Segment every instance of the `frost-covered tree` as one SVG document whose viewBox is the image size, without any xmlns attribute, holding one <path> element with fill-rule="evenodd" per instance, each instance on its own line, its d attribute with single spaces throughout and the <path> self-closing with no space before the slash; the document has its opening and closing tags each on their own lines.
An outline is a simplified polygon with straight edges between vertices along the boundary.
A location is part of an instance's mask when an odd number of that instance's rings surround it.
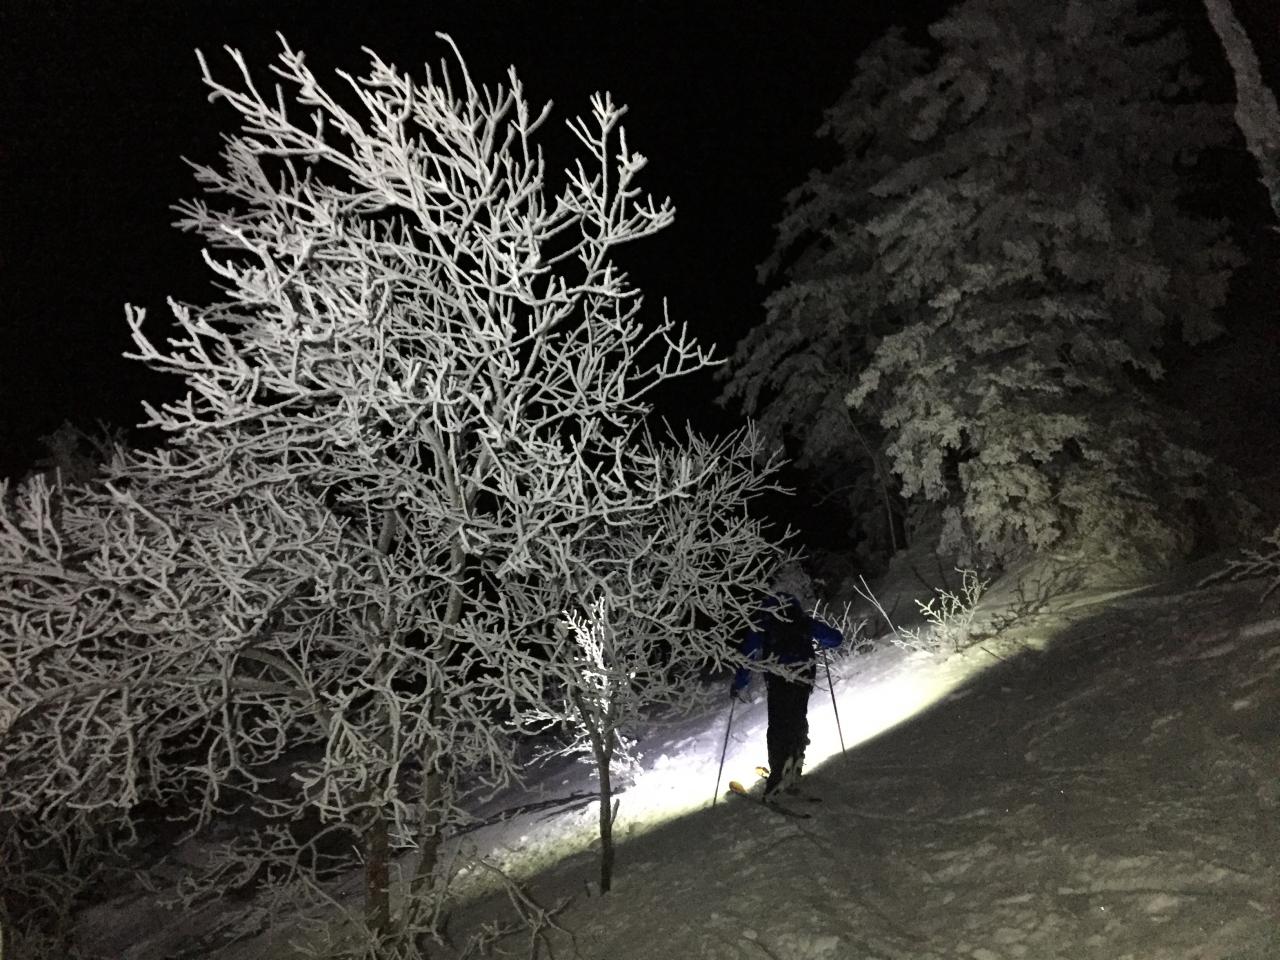
<svg viewBox="0 0 1280 960">
<path fill-rule="evenodd" d="M 1204 0 L 1209 18 L 1222 44 L 1235 78 L 1236 92 L 1235 119 L 1258 166 L 1260 179 L 1268 194 L 1273 217 L 1280 222 L 1280 110 L 1274 93 L 1264 81 L 1256 51 L 1228 0 Z M 1232 578 L 1267 577 L 1270 582 L 1263 595 L 1264 600 L 1280 587 L 1280 523 L 1260 546 L 1245 551 L 1243 557 L 1230 561 L 1223 574 Z"/>
<path fill-rule="evenodd" d="M 1204 0 L 1210 22 L 1219 38 L 1232 69 L 1236 87 L 1235 120 L 1258 166 L 1260 179 L 1268 194 L 1273 214 L 1280 220 L 1280 109 L 1274 92 L 1265 84 L 1257 54 L 1243 26 L 1236 16 L 1229 0 Z"/>
<path fill-rule="evenodd" d="M 1153 560 L 1182 546 L 1184 502 L 1202 495 L 1208 463 L 1150 389 L 1163 374 L 1162 347 L 1173 338 L 1197 344 L 1219 331 L 1214 315 L 1237 259 L 1222 224 L 1193 215 L 1184 201 L 1195 190 L 1195 158 L 1229 136 L 1227 111 L 1198 101 L 1179 32 L 1132 0 L 1036 5 L 1004 0 L 968 0 L 931 28 L 935 50 L 915 49 L 893 33 L 865 52 L 850 90 L 828 111 L 821 133 L 834 139 L 842 158 L 790 194 L 773 256 L 761 271 L 781 283 L 767 303 L 768 319 L 739 345 L 727 394 L 804 440 L 813 454 L 865 444 L 893 476 L 901 496 L 934 505 L 946 518 L 942 547 L 972 546 L 997 555 L 1024 545 L 1043 547 L 1083 534 L 1102 550 L 1126 544 Z"/>
<path fill-rule="evenodd" d="M 866 361 L 869 331 L 859 331 L 857 321 L 875 317 L 872 305 L 885 295 L 872 271 L 874 255 L 871 239 L 863 226 L 868 188 L 891 171 L 903 149 L 885 151 L 884 136 L 905 142 L 890 116 L 873 154 L 867 149 L 873 137 L 868 126 L 844 126 L 831 110 L 818 135 L 833 138 L 848 160 L 829 173 L 813 173 L 806 184 L 789 193 L 774 252 L 758 269 L 758 281 L 785 280 L 765 301 L 766 319 L 741 340 L 730 363 L 719 372 L 728 380 L 721 402 L 737 401 L 769 437 L 794 439 L 798 465 L 818 475 L 832 490 L 847 489 L 858 538 L 873 543 L 872 552 L 882 554 L 900 547 L 900 486 L 883 454 L 884 431 L 872 417 L 849 408 L 844 399 Z M 858 71 L 840 103 L 878 104 L 927 69 L 926 53 L 906 43 L 896 29 L 874 44 L 858 62 Z"/>
<path fill-rule="evenodd" d="M 100 857 L 131 824 L 130 815 L 143 800 L 167 815 L 189 814 L 196 826 L 255 792 L 266 780 L 254 775 L 270 757 L 286 754 L 299 711 L 318 708 L 314 691 L 283 671 L 270 648 L 272 633 L 298 615 L 290 600 L 304 594 L 317 600 L 325 587 L 322 570 L 339 571 L 333 559 L 341 531 L 332 513 L 313 501 L 308 512 L 287 484 L 258 500 L 229 500 L 220 484 L 140 483 L 143 465 L 118 449 L 98 480 L 77 487 L 37 475 L 4 498 L 0 521 L 0 756 L 5 799 L 0 815 L 0 885 L 8 930 L 26 940 L 14 948 L 35 957 L 38 928 L 58 926 L 78 890 L 93 882 Z M 70 945 L 57 944 L 50 955 L 73 956 Z"/>
<path fill-rule="evenodd" d="M 646 160 L 628 147 L 619 106 L 597 94 L 589 118 L 570 122 L 583 156 L 553 176 L 535 142 L 549 107 L 532 110 L 513 71 L 506 86 L 477 86 L 460 58 L 416 80 L 371 54 L 371 71 L 330 95 L 288 44 L 272 69 L 284 87 L 265 95 L 237 52 L 238 84 L 221 84 L 200 59 L 211 94 L 239 117 L 219 165 L 194 167 L 206 198 L 181 205 L 181 225 L 202 235 L 223 299 L 202 308 L 172 303 L 177 332 L 153 340 L 141 309 L 128 312 L 140 360 L 186 379 L 185 398 L 147 411 L 170 445 L 156 454 L 125 456 L 58 521 L 49 516 L 47 490 L 24 491 L 4 527 L 5 585 L 24 599 L 9 611 L 2 649 L 20 651 L 22 684 L 0 747 L 0 779 L 24 770 L 22 812 L 131 806 L 142 776 L 162 796 L 195 796 L 198 824 L 245 804 L 260 818 L 181 897 L 262 884 L 257 916 L 332 901 L 325 880 L 354 859 L 364 863 L 366 901 L 344 956 L 393 955 L 430 935 L 445 886 L 438 850 L 447 831 L 466 820 L 469 797 L 507 785 L 517 774 L 504 724 L 538 707 L 539 677 L 554 665 L 557 619 L 601 556 L 595 545 L 718 483 L 723 458 L 643 443 L 652 389 L 711 360 L 668 320 L 641 322 L 642 298 L 613 259 L 615 249 L 666 227 L 674 213 L 643 195 L 635 180 Z M 66 720 L 82 745 L 41 781 L 37 736 Z M 694 594 L 648 613 L 654 624 L 714 601 Z M 398 852 L 417 848 L 410 870 L 397 879 Z M 668 589 L 708 587 L 672 576 Z M 68 530 L 78 531 L 71 551 L 57 544 Z M 112 774 L 94 782 L 85 764 Z"/>
<path fill-rule="evenodd" d="M 669 720 L 706 704 L 701 677 L 709 669 L 741 663 L 733 644 L 776 568 L 789 560 L 760 518 L 751 516 L 750 506 L 764 491 L 776 489 L 777 456 L 766 455 L 753 429 L 717 441 L 691 436 L 678 447 L 639 446 L 655 487 L 664 488 L 692 466 L 709 477 L 706 482 L 623 525 L 597 529 L 575 547 L 577 571 L 566 583 L 564 633 L 544 673 L 528 675 L 541 685 L 528 693 L 530 701 L 541 705 L 519 719 L 533 732 L 550 725 L 569 734 L 562 753 L 585 755 L 594 765 L 600 784 L 601 890 L 609 891 L 613 872 L 614 779 L 639 760 L 629 751 L 642 724 Z"/>
</svg>

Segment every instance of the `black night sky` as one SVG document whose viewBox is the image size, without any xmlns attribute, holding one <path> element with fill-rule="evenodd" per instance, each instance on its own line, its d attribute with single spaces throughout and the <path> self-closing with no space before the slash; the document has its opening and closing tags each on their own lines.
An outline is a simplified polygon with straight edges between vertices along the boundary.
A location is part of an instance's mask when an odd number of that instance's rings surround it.
<svg viewBox="0 0 1280 960">
<path fill-rule="evenodd" d="M 678 209 L 675 226 L 623 258 L 657 310 L 666 295 L 673 316 L 726 355 L 742 332 L 762 316 L 754 267 L 768 254 L 784 194 L 827 157 L 813 134 L 824 110 L 847 85 L 860 50 L 893 22 L 918 34 L 948 7 L 946 0 L 775 3 L 758 0 L 689 3 L 653 0 L 526 2 L 515 0 L 357 4 L 334 2 L 93 2 L 89 0 L 8 0 L 0 10 L 0 225 L 0 474 L 21 475 L 39 452 L 36 440 L 66 419 L 88 426 L 98 417 L 126 427 L 140 420 L 139 400 L 171 397 L 180 385 L 120 356 L 130 347 L 123 311 L 126 301 L 145 306 L 154 321 L 168 316 L 165 296 L 202 303 L 213 297 L 196 239 L 171 228 L 169 205 L 197 193 L 182 156 L 210 162 L 233 119 L 229 108 L 207 104 L 193 49 L 200 47 L 223 78 L 233 69 L 221 46 L 238 46 L 254 67 L 264 68 L 280 49 L 273 33 L 280 30 L 323 78 L 336 67 L 364 72 L 363 45 L 410 71 L 447 53 L 434 31 L 450 32 L 479 80 L 500 81 L 513 63 L 532 102 L 553 101 L 560 121 L 587 110 L 590 93 L 605 88 L 631 109 L 627 122 L 630 143 L 651 158 L 644 182 L 656 196 L 670 196 Z M 704 429 L 717 429 L 738 419 L 710 405 L 717 385 L 703 377 L 666 403 Z M 1270 0 L 1236 0 L 1241 14 L 1265 51 L 1276 50 L 1274 14 L 1262 14 Z M 1214 51 L 1198 4 L 1177 4 L 1202 49 Z M 548 162 L 561 164 L 566 156 L 550 149 Z"/>
</svg>

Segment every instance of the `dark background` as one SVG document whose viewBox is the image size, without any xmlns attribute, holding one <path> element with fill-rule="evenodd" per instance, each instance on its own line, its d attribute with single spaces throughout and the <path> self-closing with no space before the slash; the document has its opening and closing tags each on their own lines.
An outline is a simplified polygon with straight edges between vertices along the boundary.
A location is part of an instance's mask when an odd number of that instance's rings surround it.
<svg viewBox="0 0 1280 960">
<path fill-rule="evenodd" d="M 673 317 L 727 355 L 740 335 L 762 317 L 755 267 L 769 252 L 783 197 L 810 169 L 833 159 L 812 133 L 850 79 L 858 53 L 893 22 L 905 25 L 916 39 L 950 4 L 943 0 L 815 2 L 598 0 L 353 3 L 349 0 L 109 2 L 58 0 L 3 0 L 0 4 L 0 475 L 21 475 L 39 453 L 37 438 L 67 419 L 86 427 L 99 418 L 127 427 L 141 420 L 140 400 L 173 397 L 181 385 L 120 356 L 131 347 L 122 304 L 145 306 L 153 324 L 167 320 L 166 295 L 199 303 L 213 298 L 196 239 L 173 229 L 170 204 L 197 194 L 183 157 L 211 162 L 234 118 L 228 106 L 208 104 L 193 50 L 201 47 L 219 79 L 236 84 L 224 43 L 241 49 L 260 78 L 280 49 L 274 32 L 280 30 L 325 83 L 335 67 L 365 73 L 364 45 L 414 75 L 449 52 L 434 31 L 451 33 L 477 81 L 504 81 L 507 65 L 515 65 L 531 102 L 555 101 L 554 124 L 588 111 L 591 92 L 606 89 L 631 108 L 626 122 L 630 144 L 651 159 L 642 181 L 657 197 L 670 196 L 678 209 L 674 227 L 628 252 L 625 262 L 657 311 L 665 295 Z M 661 398 L 662 411 L 711 431 L 733 426 L 740 418 L 711 404 L 719 389 L 709 376 L 699 376 Z M 1231 97 L 1230 78 L 1197 0 L 1169 0 L 1194 42 L 1216 96 Z M 1235 0 L 1276 82 L 1280 16 L 1267 0 Z M 550 149 L 548 163 L 561 165 L 567 154 Z"/>
</svg>

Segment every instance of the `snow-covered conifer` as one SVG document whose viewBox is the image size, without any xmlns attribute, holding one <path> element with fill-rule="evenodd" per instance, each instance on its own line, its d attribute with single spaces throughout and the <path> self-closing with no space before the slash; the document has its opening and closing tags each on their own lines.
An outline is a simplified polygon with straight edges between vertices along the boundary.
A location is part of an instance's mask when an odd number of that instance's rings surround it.
<svg viewBox="0 0 1280 960">
<path fill-rule="evenodd" d="M 1211 337 L 1236 255 L 1221 224 L 1187 212 L 1196 156 L 1228 136 L 1226 111 L 1197 101 L 1180 33 L 1130 0 L 1039 6 L 1003 0 L 968 0 L 931 28 L 937 51 L 931 54 L 890 36 L 863 55 L 854 84 L 828 113 L 822 132 L 835 139 L 843 158 L 790 194 L 774 255 L 763 269 L 782 283 L 767 303 L 768 319 L 739 346 L 728 394 L 807 442 L 813 452 L 870 445 L 896 479 L 899 494 L 945 509 L 951 549 L 966 543 L 998 554 L 1025 544 L 1043 548 L 1073 534 L 1088 534 L 1100 548 L 1131 545 L 1149 556 L 1174 553 L 1184 541 L 1181 506 L 1202 494 L 1208 463 L 1149 389 L 1163 374 L 1161 349 L 1172 337 L 1195 343 Z M 864 436 L 843 425 L 845 399 Z"/>
</svg>

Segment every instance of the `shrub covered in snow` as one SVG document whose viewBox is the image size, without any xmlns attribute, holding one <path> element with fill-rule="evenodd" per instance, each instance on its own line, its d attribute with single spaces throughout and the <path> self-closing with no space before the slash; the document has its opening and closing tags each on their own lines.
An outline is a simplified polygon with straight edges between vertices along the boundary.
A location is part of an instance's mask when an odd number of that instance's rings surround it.
<svg viewBox="0 0 1280 960">
<path fill-rule="evenodd" d="M 1211 575 L 1201 582 L 1201 586 L 1224 580 L 1237 581 L 1259 579 L 1268 581 L 1260 598 L 1265 601 L 1280 588 L 1280 524 L 1269 536 L 1264 538 L 1259 546 L 1243 549 L 1238 557 L 1229 560 L 1223 569 Z"/>
</svg>

